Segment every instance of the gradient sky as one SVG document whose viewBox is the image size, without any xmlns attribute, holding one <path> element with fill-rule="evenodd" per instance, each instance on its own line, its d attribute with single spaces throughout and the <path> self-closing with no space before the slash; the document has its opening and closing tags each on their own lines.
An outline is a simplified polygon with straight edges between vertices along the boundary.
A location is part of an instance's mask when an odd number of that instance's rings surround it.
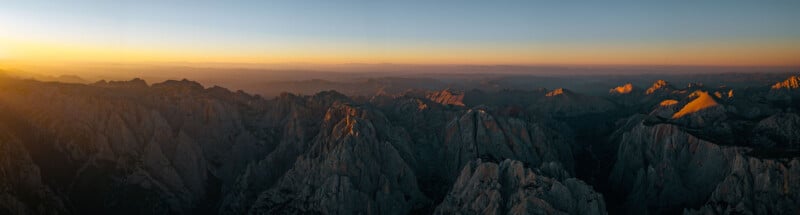
<svg viewBox="0 0 800 215">
<path fill-rule="evenodd" d="M 658 65 L 800 65 L 800 1 L 593 1 L 589 2 L 541 1 L 265 1 L 44 1 L 28 0 L 24 1 L 0 1 L 0 59 L 31 62 L 140 62 L 241 63 L 326 63 L 471 64 L 619 64 Z"/>
</svg>

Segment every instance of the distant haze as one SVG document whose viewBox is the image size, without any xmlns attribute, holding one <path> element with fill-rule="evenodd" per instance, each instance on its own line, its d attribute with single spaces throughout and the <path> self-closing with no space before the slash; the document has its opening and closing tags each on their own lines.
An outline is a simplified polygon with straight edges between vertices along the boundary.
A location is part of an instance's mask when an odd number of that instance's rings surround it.
<svg viewBox="0 0 800 215">
<path fill-rule="evenodd" d="M 249 93 L 270 97 L 285 92 L 306 95 L 328 90 L 335 90 L 353 96 L 369 96 L 381 93 L 398 93 L 412 89 L 423 89 L 438 90 L 446 88 L 465 90 L 477 89 L 493 91 L 507 89 L 531 90 L 541 88 L 565 88 L 578 92 L 590 94 L 605 94 L 611 88 L 627 82 L 643 87 L 659 79 L 665 79 L 680 85 L 697 82 L 715 86 L 723 85 L 754 86 L 766 86 L 800 72 L 799 67 L 731 66 L 618 66 L 604 65 L 586 66 L 552 65 L 530 66 L 508 65 L 423 65 L 401 64 L 213 64 L 180 63 L 164 64 L 85 63 L 81 64 L 26 64 L 22 66 L 0 68 L 0 73 L 25 78 L 72 83 L 93 83 L 101 80 L 112 81 L 130 80 L 134 78 L 141 78 L 151 84 L 168 80 L 188 79 L 199 82 L 207 87 L 220 86 L 233 90 L 243 90 Z"/>
</svg>

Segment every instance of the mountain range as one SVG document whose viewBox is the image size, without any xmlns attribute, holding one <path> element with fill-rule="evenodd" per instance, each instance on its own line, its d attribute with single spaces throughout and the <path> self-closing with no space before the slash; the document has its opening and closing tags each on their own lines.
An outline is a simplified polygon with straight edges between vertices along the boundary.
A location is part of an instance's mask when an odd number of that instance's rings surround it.
<svg viewBox="0 0 800 215">
<path fill-rule="evenodd" d="M 306 94 L 282 93 L 272 98 L 186 80 L 169 80 L 151 84 L 141 79 L 79 83 L 49 82 L 0 75 L 0 214 L 677 214 L 800 214 L 800 89 L 797 75 L 769 85 L 743 87 L 694 83 L 681 87 L 662 79 L 645 86 L 623 81 L 598 93 L 584 94 L 565 88 L 546 89 L 535 86 L 508 88 L 415 88 L 411 85 L 391 85 L 404 90 L 375 87 L 375 94 L 346 95 L 333 90 Z"/>
</svg>

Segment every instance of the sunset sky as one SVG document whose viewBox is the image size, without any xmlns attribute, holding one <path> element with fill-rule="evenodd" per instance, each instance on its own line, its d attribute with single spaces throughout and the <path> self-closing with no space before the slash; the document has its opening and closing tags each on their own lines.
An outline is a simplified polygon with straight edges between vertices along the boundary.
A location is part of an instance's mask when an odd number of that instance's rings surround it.
<svg viewBox="0 0 800 215">
<path fill-rule="evenodd" d="M 569 3 L 562 1 L 99 1 L 31 1 L 3 1 L 0 7 L 0 58 L 6 62 L 48 63 L 59 62 L 163 63 L 168 62 L 203 63 L 308 63 L 331 64 L 354 63 L 440 64 L 614 64 L 653 65 L 756 65 L 783 66 L 800 64 L 800 1 L 592 1 Z"/>
</svg>

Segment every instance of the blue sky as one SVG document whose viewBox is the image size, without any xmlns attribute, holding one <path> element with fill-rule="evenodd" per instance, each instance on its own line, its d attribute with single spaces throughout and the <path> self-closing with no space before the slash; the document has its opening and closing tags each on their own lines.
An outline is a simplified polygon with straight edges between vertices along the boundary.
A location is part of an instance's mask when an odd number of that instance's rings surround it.
<svg viewBox="0 0 800 215">
<path fill-rule="evenodd" d="M 21 40 L 71 44 L 92 44 L 99 46 L 142 47 L 180 49 L 195 49 L 199 51 L 238 51 L 255 54 L 264 49 L 276 50 L 280 49 L 301 50 L 307 45 L 326 44 L 330 46 L 326 51 L 341 49 L 385 50 L 389 52 L 400 47 L 442 47 L 474 46 L 473 51 L 496 48 L 535 47 L 557 48 L 561 45 L 596 47 L 625 46 L 640 44 L 668 46 L 712 42 L 717 45 L 747 43 L 780 45 L 800 42 L 800 1 L 595 1 L 575 2 L 553 1 L 37 1 L 5 1 L 0 9 L 0 25 L 4 25 L 1 38 L 13 41 Z"/>
</svg>

